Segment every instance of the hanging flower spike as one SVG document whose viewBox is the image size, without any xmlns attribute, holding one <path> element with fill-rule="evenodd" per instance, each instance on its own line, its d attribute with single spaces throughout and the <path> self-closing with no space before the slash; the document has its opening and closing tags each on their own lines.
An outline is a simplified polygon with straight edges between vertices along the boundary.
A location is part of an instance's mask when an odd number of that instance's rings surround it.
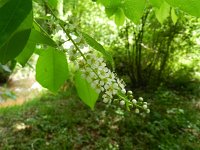
<svg viewBox="0 0 200 150">
<path fill-rule="evenodd" d="M 109 103 L 116 102 L 122 107 L 127 109 L 128 110 L 133 110 L 137 114 L 150 113 L 150 109 L 148 109 L 148 105 L 146 101 L 145 103 L 142 97 L 138 97 L 138 101 L 134 98 L 133 93 L 132 91 L 126 91 L 125 86 L 125 84 L 123 80 L 118 78 L 117 75 L 108 68 L 107 68 L 106 64 L 104 60 L 99 53 L 92 51 L 88 51 L 88 45 L 84 43 L 83 45 L 84 39 L 83 41 L 82 36 L 73 25 L 68 24 L 65 28 L 66 29 L 64 33 L 69 30 L 70 34 L 64 34 L 60 31 L 56 34 L 55 35 L 55 39 L 59 39 L 63 42 L 62 46 L 67 52 L 69 56 L 70 61 L 75 64 L 82 74 L 82 77 L 87 80 L 88 83 L 90 83 L 91 87 L 96 90 L 97 93 L 102 93 L 102 101 L 105 103 Z M 69 45 L 68 48 L 66 48 L 68 44 Z M 69 41 L 71 41 L 70 45 Z"/>
</svg>

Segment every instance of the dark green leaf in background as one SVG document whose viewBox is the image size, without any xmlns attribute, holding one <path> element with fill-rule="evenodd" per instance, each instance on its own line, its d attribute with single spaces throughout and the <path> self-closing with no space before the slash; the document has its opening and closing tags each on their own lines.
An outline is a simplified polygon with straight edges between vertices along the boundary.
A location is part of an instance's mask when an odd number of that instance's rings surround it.
<svg viewBox="0 0 200 150">
<path fill-rule="evenodd" d="M 0 62 L 3 64 L 5 64 L 10 60 L 14 59 L 23 49 L 27 42 L 27 38 L 28 39 L 30 34 L 30 30 L 24 30 L 19 32 L 18 32 L 12 36 L 12 38 L 5 44 L 0 48 Z"/>
<path fill-rule="evenodd" d="M 30 0 L 9 0 L 8 2 L 3 5 L 0 9 L 0 46 L 1 47 L 11 38 L 14 33 L 19 27 L 22 23 L 27 17 L 31 11 L 32 9 L 32 1 Z"/>
<path fill-rule="evenodd" d="M 36 44 L 44 44 L 49 46 L 56 47 L 56 43 L 49 37 L 43 33 L 34 29 L 32 29 L 31 32 L 29 39 L 27 44 L 23 50 L 16 59 L 23 67 L 32 55 L 34 52 Z"/>
<path fill-rule="evenodd" d="M 22 66 L 26 66 L 25 65 L 28 61 L 34 52 L 35 48 L 36 45 L 30 41 L 28 41 L 25 47 L 21 53 L 16 57 L 17 62 L 19 62 Z"/>
</svg>

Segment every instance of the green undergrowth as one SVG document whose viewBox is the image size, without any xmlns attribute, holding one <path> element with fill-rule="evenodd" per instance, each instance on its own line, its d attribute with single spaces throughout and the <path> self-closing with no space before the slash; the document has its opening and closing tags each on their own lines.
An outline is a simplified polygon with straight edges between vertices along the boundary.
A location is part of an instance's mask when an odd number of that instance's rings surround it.
<svg viewBox="0 0 200 150">
<path fill-rule="evenodd" d="M 50 94 L 46 94 L 39 98 L 34 99 L 27 102 L 21 106 L 15 106 L 7 108 L 0 108 L 0 150 L 7 150 L 69 150 L 73 149 L 77 150 L 130 150 L 196 150 L 200 149 L 200 110 L 196 104 L 199 99 L 197 96 L 178 92 L 164 88 L 160 88 L 153 92 L 136 92 L 150 102 L 151 113 L 144 118 L 136 115 L 132 112 L 126 112 L 121 109 L 114 106 L 109 107 L 99 101 L 96 106 L 94 111 L 91 110 L 78 99 L 73 92 L 66 94 L 61 93 L 57 95 Z"/>
</svg>

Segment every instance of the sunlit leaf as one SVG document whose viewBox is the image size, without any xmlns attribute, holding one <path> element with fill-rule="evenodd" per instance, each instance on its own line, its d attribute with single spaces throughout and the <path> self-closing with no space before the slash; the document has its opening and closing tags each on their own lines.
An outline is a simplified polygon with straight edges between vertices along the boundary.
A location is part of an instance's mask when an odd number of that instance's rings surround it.
<svg viewBox="0 0 200 150">
<path fill-rule="evenodd" d="M 167 19 L 167 18 L 170 14 L 170 5 L 168 3 L 164 2 L 163 2 L 159 9 L 156 9 L 155 12 L 156 17 L 161 24 L 163 24 L 164 20 Z"/>
<path fill-rule="evenodd" d="M 121 2 L 121 0 L 100 0 L 101 3 L 107 8 L 119 6 Z"/>
<path fill-rule="evenodd" d="M 178 7 L 179 8 L 187 13 L 197 17 L 200 17 L 200 1 L 198 0 L 166 0 L 166 2 L 170 4 L 170 5 L 174 7 Z"/>
<path fill-rule="evenodd" d="M 123 5 L 124 15 L 125 13 L 126 17 L 133 21 L 135 24 L 139 24 L 141 18 L 144 12 L 144 11 L 146 4 L 146 0 L 125 0 L 124 4 Z"/>
<path fill-rule="evenodd" d="M 111 8 L 105 8 L 106 15 L 109 17 L 113 16 L 115 13 L 117 9 L 118 8 L 113 7 Z"/>
<path fill-rule="evenodd" d="M 176 24 L 177 20 L 178 20 L 178 16 L 176 15 L 175 10 L 173 7 L 171 10 L 171 17 L 174 24 Z"/>
<path fill-rule="evenodd" d="M 31 34 L 29 40 L 30 41 L 33 43 L 39 44 L 43 44 L 48 45 L 52 47 L 56 47 L 57 46 L 55 42 L 49 37 L 43 33 L 34 29 L 32 29 Z"/>
<path fill-rule="evenodd" d="M 77 72 L 75 75 L 75 84 L 77 91 L 78 94 L 81 100 L 92 109 L 94 109 L 94 107 L 99 95 L 91 86 L 87 81 L 88 80 L 84 79 L 81 75 L 81 72 Z"/>
<path fill-rule="evenodd" d="M 48 49 L 44 50 L 44 52 L 40 54 L 39 58 L 36 65 L 36 80 L 44 87 L 48 89 L 53 92 L 56 92 L 63 84 L 69 77 L 69 73 L 67 60 L 65 55 L 64 53 L 57 50 L 55 48 L 49 47 Z"/>
<path fill-rule="evenodd" d="M 160 8 L 160 7 L 164 0 L 149 0 L 149 1 L 153 7 L 155 7 Z"/>
<path fill-rule="evenodd" d="M 125 20 L 125 16 L 123 10 L 120 8 L 119 7 L 115 13 L 115 23 L 119 26 L 123 25 Z"/>
</svg>

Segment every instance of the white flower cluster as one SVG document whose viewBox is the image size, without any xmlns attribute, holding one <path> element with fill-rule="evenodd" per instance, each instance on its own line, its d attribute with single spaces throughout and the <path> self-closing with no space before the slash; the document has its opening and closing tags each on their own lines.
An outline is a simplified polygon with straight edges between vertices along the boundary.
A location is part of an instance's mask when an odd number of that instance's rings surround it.
<svg viewBox="0 0 200 150">
<path fill-rule="evenodd" d="M 143 102 L 143 98 L 139 96 L 138 102 L 137 100 L 133 98 L 133 94 L 132 91 L 126 91 L 124 82 L 118 78 L 116 74 L 106 67 L 106 64 L 101 56 L 93 52 L 94 53 L 88 53 L 84 56 L 86 56 L 86 60 L 81 61 L 85 64 L 79 69 L 81 69 L 83 78 L 85 78 L 91 85 L 96 91 L 98 93 L 102 93 L 102 98 L 104 103 L 110 103 L 114 101 L 121 105 L 122 107 L 126 106 L 129 109 L 135 109 L 135 113 L 139 114 L 141 111 L 141 114 L 146 113 L 150 113 L 147 102 Z"/>
<path fill-rule="evenodd" d="M 133 96 L 132 91 L 126 91 L 124 81 L 119 79 L 116 74 L 106 67 L 106 64 L 104 60 L 100 54 L 96 52 L 91 52 L 86 44 L 83 44 L 84 42 L 80 33 L 76 31 L 76 30 L 72 25 L 68 25 L 65 29 L 70 33 L 68 38 L 65 32 L 58 30 L 60 31 L 56 34 L 56 39 L 60 39 L 63 42 L 62 47 L 67 50 L 67 52 L 69 56 L 70 61 L 74 63 L 77 66 L 75 67 L 80 69 L 82 73 L 82 77 L 86 79 L 96 91 L 98 93 L 102 93 L 102 98 L 104 103 L 107 103 L 116 102 L 122 106 L 122 107 L 126 107 L 128 109 L 134 109 L 135 113 L 137 113 L 144 112 L 149 113 L 150 111 L 146 102 L 143 102 L 143 98 L 141 97 L 137 100 L 133 98 Z"/>
<path fill-rule="evenodd" d="M 83 68 L 81 70 L 83 74 L 83 77 L 86 78 L 89 83 L 91 83 L 91 86 L 98 92 L 96 93 L 104 92 L 103 97 L 102 95 L 103 101 L 103 102 L 107 103 L 111 101 L 118 92 L 119 91 L 120 91 L 124 93 L 126 92 L 125 87 L 125 85 L 115 76 L 117 75 L 112 72 L 106 67 L 106 63 L 104 62 L 103 58 L 93 53 L 89 53 L 85 55 L 87 60 L 83 63 L 85 64 Z"/>
</svg>

